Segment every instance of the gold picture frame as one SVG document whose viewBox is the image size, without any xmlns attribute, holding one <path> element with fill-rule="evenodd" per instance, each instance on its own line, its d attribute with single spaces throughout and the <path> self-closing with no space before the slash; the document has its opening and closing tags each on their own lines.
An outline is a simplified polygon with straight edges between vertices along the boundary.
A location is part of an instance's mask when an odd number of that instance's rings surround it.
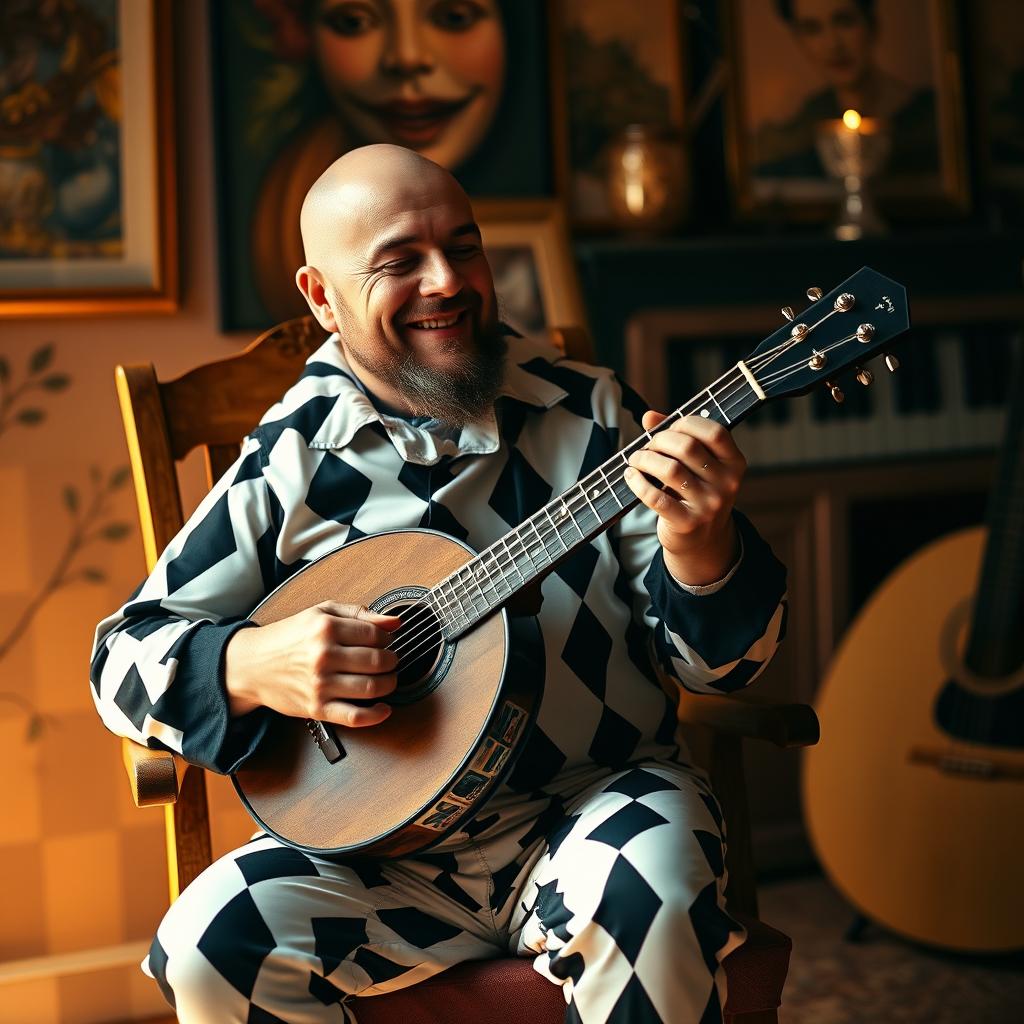
<svg viewBox="0 0 1024 1024">
<path fill-rule="evenodd" d="M 511 326 L 525 334 L 540 332 L 553 326 L 576 325 L 586 327 L 586 314 L 563 209 L 558 200 L 508 200 L 474 199 L 472 203 L 477 223 L 481 230 L 483 245 L 492 269 L 501 314 Z"/>
<path fill-rule="evenodd" d="M 765 215 L 775 220 L 818 223 L 835 217 L 842 185 L 828 178 L 808 141 L 820 119 L 842 116 L 840 90 L 830 78 L 837 70 L 815 66 L 805 37 L 802 49 L 795 20 L 788 22 L 781 11 L 794 5 L 762 0 L 726 0 L 722 13 L 729 77 L 726 117 L 727 157 L 736 211 L 745 220 Z M 875 4 L 869 32 L 858 45 L 851 39 L 843 56 L 846 63 L 870 61 L 879 83 L 875 93 L 892 97 L 891 150 L 887 166 L 869 185 L 884 214 L 895 220 L 965 214 L 969 207 L 962 72 L 952 0 L 907 0 L 899 5 Z M 866 108 L 860 114 L 878 118 L 878 112 Z M 916 79 L 904 81 L 913 67 Z"/>
<path fill-rule="evenodd" d="M 45 45 L 63 47 L 62 73 L 47 81 L 21 80 L 1 99 L 5 105 L 24 107 L 18 128 L 0 125 L 0 162 L 7 162 L 8 216 L 0 222 L 0 319 L 166 313 L 178 309 L 179 293 L 172 40 L 174 32 L 172 0 L 118 0 L 115 24 L 104 24 L 92 10 L 72 4 L 64 21 L 66 37 L 56 43 L 47 38 Z M 33 96 L 49 96 L 83 113 L 77 127 L 70 112 L 57 137 Z M 82 227 L 92 184 L 105 174 L 109 183 L 103 202 L 87 231 Z M 82 181 L 55 178 L 47 150 L 64 146 L 63 162 L 83 171 Z M 91 40 L 95 51 L 80 57 L 85 37 Z"/>
</svg>

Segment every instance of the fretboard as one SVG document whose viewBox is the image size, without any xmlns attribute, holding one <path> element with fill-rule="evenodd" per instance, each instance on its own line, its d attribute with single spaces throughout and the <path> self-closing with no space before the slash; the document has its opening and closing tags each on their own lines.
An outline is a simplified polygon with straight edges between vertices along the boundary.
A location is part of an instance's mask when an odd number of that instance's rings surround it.
<svg viewBox="0 0 1024 1024">
<path fill-rule="evenodd" d="M 522 589 L 537 581 L 577 548 L 605 530 L 640 503 L 623 477 L 631 455 L 646 446 L 651 438 L 686 415 L 700 415 L 730 429 L 744 419 L 763 399 L 755 391 L 752 379 L 737 365 L 662 421 L 653 431 L 644 433 L 434 587 L 425 598 L 440 618 L 446 639 L 453 640 L 509 601 Z"/>
</svg>

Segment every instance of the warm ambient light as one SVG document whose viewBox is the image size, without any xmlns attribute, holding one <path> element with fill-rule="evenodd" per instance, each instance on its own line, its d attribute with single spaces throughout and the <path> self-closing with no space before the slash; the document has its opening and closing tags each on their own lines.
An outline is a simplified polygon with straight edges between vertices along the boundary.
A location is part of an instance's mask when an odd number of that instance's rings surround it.
<svg viewBox="0 0 1024 1024">
<path fill-rule="evenodd" d="M 852 131 L 857 131 L 860 127 L 862 120 L 860 114 L 855 110 L 849 109 L 844 112 L 842 119 L 845 126 Z"/>
</svg>

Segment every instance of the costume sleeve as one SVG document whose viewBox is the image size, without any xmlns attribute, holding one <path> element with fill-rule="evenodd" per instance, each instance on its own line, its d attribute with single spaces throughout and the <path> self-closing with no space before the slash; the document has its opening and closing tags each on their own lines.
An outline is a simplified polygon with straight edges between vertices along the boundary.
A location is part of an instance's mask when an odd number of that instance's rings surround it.
<svg viewBox="0 0 1024 1024">
<path fill-rule="evenodd" d="M 784 636 L 787 616 L 786 570 L 744 514 L 734 510 L 733 515 L 740 540 L 741 556 L 723 579 L 705 587 L 684 587 L 666 569 L 657 535 L 657 515 L 641 503 L 612 527 L 613 543 L 632 594 L 634 618 L 648 631 L 649 645 L 662 669 L 689 691 L 704 693 L 732 692 L 749 685 L 766 666 Z M 618 378 L 608 377 L 606 388 L 595 387 L 595 416 L 617 431 L 620 449 L 642 434 L 641 417 L 648 407 L 638 395 Z"/>
<path fill-rule="evenodd" d="M 254 750 L 266 729 L 268 712 L 261 708 L 240 717 L 231 717 L 225 685 L 224 651 L 233 633 L 252 624 L 246 617 L 272 586 L 275 542 L 275 503 L 266 480 L 260 442 L 255 435 L 247 438 L 237 461 L 217 483 L 160 557 L 151 574 L 122 607 L 97 625 L 91 667 L 92 694 L 102 720 L 109 730 L 154 748 L 173 750 L 189 761 L 222 773 L 233 771 Z"/>
</svg>

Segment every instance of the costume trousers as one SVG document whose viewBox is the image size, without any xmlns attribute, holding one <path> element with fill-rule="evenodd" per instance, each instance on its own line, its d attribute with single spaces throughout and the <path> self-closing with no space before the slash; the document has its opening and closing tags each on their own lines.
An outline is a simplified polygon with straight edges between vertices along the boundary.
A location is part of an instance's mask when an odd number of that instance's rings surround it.
<svg viewBox="0 0 1024 1024">
<path fill-rule="evenodd" d="M 646 760 L 615 773 L 589 767 L 559 782 L 559 792 L 498 793 L 465 830 L 419 855 L 393 860 L 348 859 L 338 862 L 302 853 L 262 835 L 214 863 L 182 893 L 162 921 L 143 969 L 157 979 L 183 1024 L 341 1024 L 358 1020 L 358 1000 L 406 987 L 462 961 L 513 954 L 532 957 L 535 969 L 564 990 L 567 1022 L 590 1024 L 701 1024 L 720 1020 L 725 997 L 721 960 L 744 940 L 744 931 L 724 912 L 724 840 L 721 813 L 703 775 L 687 765 Z"/>
</svg>

